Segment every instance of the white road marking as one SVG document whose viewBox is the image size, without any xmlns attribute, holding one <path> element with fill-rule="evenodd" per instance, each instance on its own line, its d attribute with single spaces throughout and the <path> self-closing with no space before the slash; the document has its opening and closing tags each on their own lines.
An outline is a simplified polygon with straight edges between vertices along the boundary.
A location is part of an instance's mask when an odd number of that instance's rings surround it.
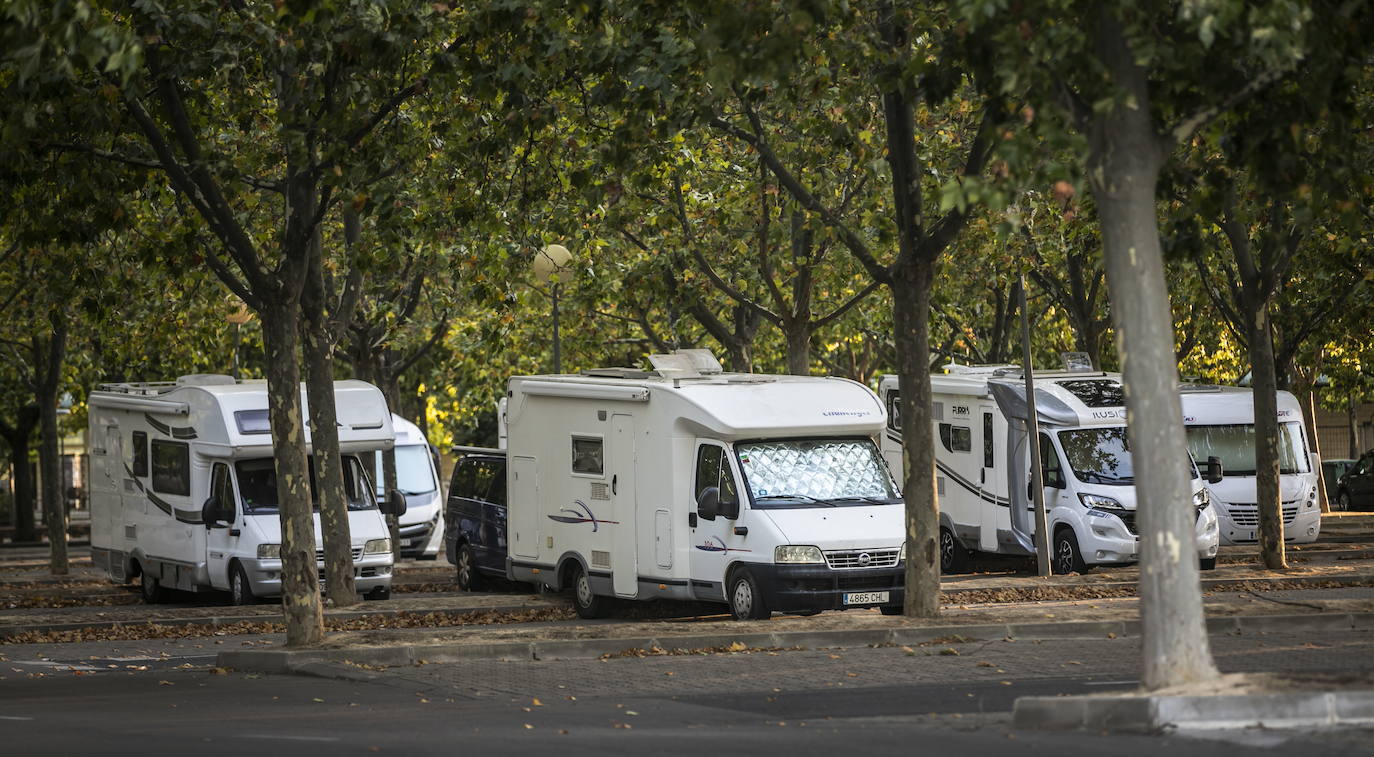
<svg viewBox="0 0 1374 757">
<path fill-rule="evenodd" d="M 75 663 L 62 662 L 46 660 L 36 660 L 34 661 L 13 661 L 14 664 L 58 668 L 76 671 L 98 671 L 102 669 L 91 666 Z"/>
<path fill-rule="evenodd" d="M 31 721 L 35 719 L 32 717 L 16 716 L 0 716 L 0 720 L 11 721 Z"/>
</svg>

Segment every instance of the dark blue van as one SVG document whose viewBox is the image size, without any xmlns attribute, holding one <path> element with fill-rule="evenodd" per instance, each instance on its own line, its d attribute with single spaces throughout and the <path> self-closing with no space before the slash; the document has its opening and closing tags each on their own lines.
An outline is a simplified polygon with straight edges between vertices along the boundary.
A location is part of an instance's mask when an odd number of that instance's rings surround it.
<svg viewBox="0 0 1374 757">
<path fill-rule="evenodd" d="M 454 467 L 445 507 L 445 546 L 448 560 L 456 566 L 456 581 L 461 591 L 479 590 L 488 577 L 504 578 L 507 548 L 506 461 L 503 453 L 470 453 L 458 460 Z"/>
</svg>

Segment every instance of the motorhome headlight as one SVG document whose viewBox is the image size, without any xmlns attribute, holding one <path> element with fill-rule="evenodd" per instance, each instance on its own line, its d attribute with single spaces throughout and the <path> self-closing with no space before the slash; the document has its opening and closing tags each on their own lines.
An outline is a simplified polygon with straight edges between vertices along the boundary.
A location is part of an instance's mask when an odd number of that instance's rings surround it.
<svg viewBox="0 0 1374 757">
<path fill-rule="evenodd" d="M 260 559 L 280 559 L 281 555 L 280 552 L 281 548 L 281 544 L 258 544 L 257 557 Z"/>
<path fill-rule="evenodd" d="M 1305 505 L 1305 509 L 1311 509 L 1316 507 L 1317 503 L 1317 496 L 1318 494 L 1317 489 L 1314 485 L 1309 491 Z"/>
<path fill-rule="evenodd" d="M 899 562 L 904 563 L 906 558 L 907 552 L 907 546 L 905 540 L 901 546 L 899 554 Z"/>
<path fill-rule="evenodd" d="M 373 539 L 369 540 L 365 543 L 363 553 L 367 555 L 376 554 L 385 554 L 391 552 L 391 540 L 387 538 Z"/>
<path fill-rule="evenodd" d="M 775 563 L 802 564 L 810 564 L 825 563 L 824 557 L 820 549 L 816 546 L 796 545 L 780 545 L 775 548 Z"/>
<path fill-rule="evenodd" d="M 1107 510 L 1124 511 L 1124 508 L 1119 501 L 1113 498 L 1099 495 L 1084 493 L 1080 493 L 1079 497 L 1082 503 L 1085 507 Z"/>
<path fill-rule="evenodd" d="M 1207 508 L 1210 504 L 1210 496 L 1207 490 L 1205 488 L 1194 493 L 1192 500 L 1195 507 L 1199 512 Z"/>
</svg>

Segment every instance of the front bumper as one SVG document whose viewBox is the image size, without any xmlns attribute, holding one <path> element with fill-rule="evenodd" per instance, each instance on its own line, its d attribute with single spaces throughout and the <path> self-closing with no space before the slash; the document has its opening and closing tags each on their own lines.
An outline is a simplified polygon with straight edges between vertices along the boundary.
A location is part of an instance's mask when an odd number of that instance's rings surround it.
<svg viewBox="0 0 1374 757">
<path fill-rule="evenodd" d="M 375 588 L 390 586 L 392 576 L 393 556 L 389 553 L 364 556 L 354 562 L 354 578 L 356 590 L 360 593 L 365 593 Z M 246 572 L 254 595 L 260 597 L 281 595 L 281 581 L 282 559 L 239 559 Z M 317 563 L 320 581 L 324 580 L 325 565 L 322 561 Z"/>
<path fill-rule="evenodd" d="M 443 545 L 443 534 L 442 519 L 426 520 L 419 523 L 402 525 L 398 528 L 399 544 L 399 556 L 406 557 L 436 556 Z"/>
<path fill-rule="evenodd" d="M 746 565 L 755 578 L 769 608 L 780 612 L 797 612 L 879 606 L 873 603 L 856 605 L 844 603 L 846 594 L 877 592 L 888 592 L 888 598 L 884 605 L 902 605 L 904 594 L 904 565 L 879 569 L 832 569 L 823 564 L 809 564 L 799 565 L 758 563 Z"/>
<path fill-rule="evenodd" d="M 1225 545 L 1254 544 L 1258 542 L 1259 527 L 1257 509 L 1254 504 L 1219 504 L 1219 529 L 1221 543 Z M 1320 510 L 1317 506 L 1307 507 L 1305 502 L 1291 502 L 1282 504 L 1284 542 L 1299 544 L 1315 542 L 1319 538 L 1321 526 Z"/>
<path fill-rule="evenodd" d="M 1124 519 L 1112 511 L 1089 510 L 1084 519 L 1088 533 L 1079 536 L 1080 548 L 1085 562 L 1089 564 L 1112 564 L 1132 562 L 1139 560 L 1139 539 L 1134 530 L 1139 527 L 1133 513 Z M 1215 558 L 1219 548 L 1218 525 L 1214 507 L 1208 507 L 1198 514 L 1195 523 L 1195 552 L 1201 560 Z"/>
</svg>

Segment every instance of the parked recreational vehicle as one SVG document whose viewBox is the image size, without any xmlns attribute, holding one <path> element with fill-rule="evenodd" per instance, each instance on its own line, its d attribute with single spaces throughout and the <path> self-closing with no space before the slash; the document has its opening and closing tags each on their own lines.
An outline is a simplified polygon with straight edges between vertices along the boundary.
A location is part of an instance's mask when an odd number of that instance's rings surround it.
<svg viewBox="0 0 1374 757">
<path fill-rule="evenodd" d="M 225 375 L 184 376 L 175 382 L 106 384 L 90 394 L 91 517 L 93 562 L 116 581 L 140 579 L 145 600 L 159 602 L 170 588 L 189 591 L 230 590 L 235 604 L 281 593 L 281 533 L 265 381 L 237 381 Z M 361 381 L 338 381 L 335 388 L 356 587 L 373 599 L 388 597 L 393 560 L 389 535 L 364 467 L 356 454 L 391 447 L 394 437 L 390 414 L 380 390 Z M 324 565 L 318 512 L 315 517 L 317 555 Z"/>
<path fill-rule="evenodd" d="M 716 360 L 701 350 L 652 357 L 655 370 L 601 369 L 571 375 L 515 377 L 508 382 L 508 577 L 557 589 L 572 587 L 577 611 L 586 618 L 603 613 L 609 598 L 725 601 L 736 618 L 764 618 L 774 610 L 789 612 L 880 606 L 887 612 L 901 611 L 904 510 L 875 440 L 884 426 L 884 409 L 870 389 L 845 379 L 722 373 Z"/>
<path fill-rule="evenodd" d="M 931 376 L 940 524 L 941 570 L 946 573 L 966 570 L 969 553 L 1034 554 L 1034 523 L 1030 500 L 1030 464 L 1025 387 L 1020 369 L 1003 366 L 947 366 L 948 374 Z M 1091 565 L 1122 563 L 1138 560 L 1138 537 L 1133 470 L 1125 423 L 1124 395 L 1118 375 L 1102 373 L 1038 373 L 1034 376 L 1045 501 L 1055 573 L 1081 572 Z M 1204 569 L 1214 568 L 1218 546 L 1217 520 L 1192 461 L 1192 504 L 1196 510 L 1195 547 Z M 880 392 L 890 412 L 883 448 L 889 459 L 901 459 L 901 432 L 896 410 L 899 397 L 897 378 L 889 375 L 881 380 Z"/>
<path fill-rule="evenodd" d="M 1195 459 L 1205 461 L 1212 456 L 1219 459 L 1224 477 L 1216 483 L 1207 482 L 1207 487 L 1218 512 L 1221 544 L 1255 543 L 1259 529 L 1256 486 L 1256 452 L 1253 393 L 1250 388 L 1191 385 L 1182 388 L 1182 400 L 1189 447 Z M 1277 397 L 1279 430 L 1280 486 L 1285 541 L 1293 543 L 1312 543 L 1318 538 L 1321 522 L 1317 483 L 1320 467 L 1315 454 L 1309 454 L 1300 404 L 1290 392 L 1280 391 Z"/>
<path fill-rule="evenodd" d="M 417 426 L 396 414 L 392 414 L 392 423 L 395 430 L 395 455 L 397 479 L 396 487 L 406 499 L 406 513 L 398 519 L 400 543 L 397 550 L 398 556 L 431 559 L 436 558 L 444 544 L 443 498 L 433 450 Z M 377 454 L 373 479 L 379 500 L 385 497 L 382 456 Z"/>
</svg>

